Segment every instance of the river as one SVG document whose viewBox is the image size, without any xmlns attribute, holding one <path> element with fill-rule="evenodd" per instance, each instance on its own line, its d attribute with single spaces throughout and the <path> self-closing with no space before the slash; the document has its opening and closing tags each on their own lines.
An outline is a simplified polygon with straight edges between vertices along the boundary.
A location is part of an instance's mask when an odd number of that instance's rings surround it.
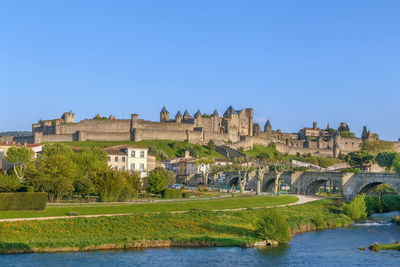
<svg viewBox="0 0 400 267">
<path fill-rule="evenodd" d="M 363 251 L 359 250 L 360 247 L 367 247 L 375 242 L 384 243 L 389 243 L 400 240 L 400 227 L 389 222 L 390 218 L 399 213 L 375 214 L 366 221 L 358 222 L 345 228 L 325 230 L 300 234 L 294 236 L 290 243 L 276 248 L 268 248 L 260 249 L 250 248 L 244 249 L 235 247 L 229 248 L 174 248 L 116 251 L 77 252 L 71 253 L 47 253 L 0 255 L 0 266 L 129 266 L 256 266 L 358 266 L 400 266 L 400 251 L 384 251 L 374 252 L 367 249 Z"/>
</svg>

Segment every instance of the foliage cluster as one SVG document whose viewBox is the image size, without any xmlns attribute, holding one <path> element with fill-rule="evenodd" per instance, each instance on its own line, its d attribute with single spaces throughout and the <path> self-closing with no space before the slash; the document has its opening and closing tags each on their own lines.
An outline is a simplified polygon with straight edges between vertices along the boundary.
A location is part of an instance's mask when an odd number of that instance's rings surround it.
<svg viewBox="0 0 400 267">
<path fill-rule="evenodd" d="M 351 219 L 356 220 L 363 219 L 367 217 L 367 207 L 365 199 L 367 195 L 361 194 L 359 195 L 358 195 L 354 198 L 348 203 L 343 206 L 343 209 L 344 213 L 348 215 Z"/>
<path fill-rule="evenodd" d="M 289 242 L 291 238 L 289 225 L 286 220 L 286 218 L 283 213 L 276 209 L 268 209 L 264 211 L 263 217 L 257 224 L 256 232 L 257 236 L 263 240 L 274 240 L 283 243 Z"/>
<path fill-rule="evenodd" d="M 162 192 L 162 196 L 163 198 L 178 199 L 182 198 L 182 191 L 180 190 L 172 189 L 168 188 L 166 189 Z"/>
<path fill-rule="evenodd" d="M 173 172 L 165 169 L 161 167 L 157 167 L 150 173 L 146 179 L 146 192 L 159 195 L 159 194 L 163 194 L 161 193 L 166 190 L 169 185 L 173 185 L 175 182 L 175 176 Z"/>
</svg>

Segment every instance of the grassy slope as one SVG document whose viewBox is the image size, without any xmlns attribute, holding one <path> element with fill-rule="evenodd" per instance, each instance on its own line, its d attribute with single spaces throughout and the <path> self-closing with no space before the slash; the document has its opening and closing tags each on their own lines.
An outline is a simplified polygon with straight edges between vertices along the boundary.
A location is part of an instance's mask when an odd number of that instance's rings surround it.
<svg viewBox="0 0 400 267">
<path fill-rule="evenodd" d="M 99 248 L 107 244 L 112 244 L 129 247 L 141 240 L 202 241 L 211 241 L 221 245 L 235 246 L 255 241 L 257 238 L 254 233 L 256 223 L 263 217 L 263 209 L 234 211 L 234 212 L 189 211 L 188 213 L 174 214 L 163 213 L 159 214 L 142 214 L 126 216 L 91 218 L 79 218 L 42 221 L 4 222 L 0 223 L 0 252 L 6 252 L 16 248 L 28 251 L 33 248 L 37 249 L 66 248 L 76 248 L 83 249 L 88 247 Z M 351 222 L 350 218 L 335 211 L 337 201 L 327 199 L 301 205 L 281 208 L 288 216 L 288 221 L 294 231 L 301 225 L 313 224 L 316 228 L 345 226 Z"/>
<path fill-rule="evenodd" d="M 341 160 L 333 158 L 321 157 L 322 156 L 302 157 L 298 157 L 294 155 L 289 155 L 283 154 L 279 152 L 274 148 L 261 146 L 259 145 L 254 145 L 253 149 L 251 150 L 245 151 L 245 154 L 249 156 L 256 157 L 262 153 L 264 153 L 268 154 L 270 158 L 274 158 L 274 154 L 278 153 L 284 160 L 289 161 L 293 159 L 318 165 L 322 167 L 327 167 L 339 162 L 343 162 Z"/>
<path fill-rule="evenodd" d="M 203 157 L 210 158 L 214 157 L 217 158 L 224 158 L 224 156 L 215 151 L 210 151 L 207 146 L 201 146 L 201 145 L 182 142 L 177 142 L 169 140 L 145 140 L 137 142 L 129 141 L 96 141 L 86 140 L 88 141 L 80 142 L 75 141 L 73 142 L 66 142 L 64 143 L 72 147 L 80 147 L 85 146 L 105 148 L 117 145 L 125 144 L 132 145 L 136 145 L 146 147 L 152 146 L 158 149 L 163 151 L 167 154 L 170 159 L 175 157 L 182 156 L 182 150 L 188 149 L 190 147 L 194 147 L 198 149 L 199 153 L 199 157 Z"/>
<path fill-rule="evenodd" d="M 215 200 L 201 200 L 185 201 L 163 202 L 157 203 L 135 204 L 130 205 L 126 204 L 119 205 L 83 206 L 66 207 L 60 206 L 56 207 L 52 206 L 48 206 L 44 211 L 6 211 L 0 212 L 0 219 L 11 218 L 47 217 L 58 216 L 66 216 L 68 212 L 77 212 L 81 215 L 108 214 L 136 213 L 153 212 L 180 211 L 185 211 L 196 208 L 200 208 L 205 210 L 228 209 L 258 207 L 266 207 L 292 203 L 296 202 L 298 199 L 294 196 L 279 196 L 275 197 L 255 197 L 247 198 L 241 197 L 227 198 Z"/>
</svg>

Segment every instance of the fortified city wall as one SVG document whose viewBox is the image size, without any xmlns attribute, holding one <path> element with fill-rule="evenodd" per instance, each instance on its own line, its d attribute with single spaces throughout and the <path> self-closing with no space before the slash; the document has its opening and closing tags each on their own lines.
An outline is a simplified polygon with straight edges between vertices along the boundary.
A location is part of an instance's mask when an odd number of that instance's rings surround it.
<svg viewBox="0 0 400 267">
<path fill-rule="evenodd" d="M 327 130 L 317 129 L 317 123 L 313 123 L 313 128 L 303 128 L 297 133 L 284 133 L 279 130 L 274 131 L 268 119 L 262 131 L 258 124 L 253 122 L 253 108 L 248 108 L 236 111 L 231 105 L 221 117 L 216 110 L 211 114 L 202 114 L 199 110 L 192 117 L 186 110 L 183 115 L 179 111 L 172 120 L 165 106 L 160 113 L 160 121 L 156 122 L 139 119 L 139 115 L 133 113 L 130 119 L 117 119 L 112 115 L 108 118 L 104 118 L 99 115 L 93 119 L 86 119 L 75 123 L 75 115 L 72 111 L 64 113 L 61 118 L 50 120 L 41 121 L 32 125 L 33 138 L 27 139 L 29 143 L 57 142 L 95 140 L 102 141 L 120 141 L 131 140 L 135 141 L 148 140 L 160 140 L 187 141 L 204 145 L 212 141 L 216 144 L 229 146 L 234 149 L 252 149 L 254 145 L 260 145 L 267 146 L 273 142 L 279 152 L 291 154 L 308 154 L 332 157 L 337 157 L 341 153 L 347 153 L 360 150 L 364 139 L 373 138 L 371 133 L 363 132 L 363 138 L 343 138 L 337 132 L 333 134 Z M 393 142 L 396 150 L 400 151 L 400 142 Z M 348 127 L 346 123 L 341 123 L 341 127 Z"/>
</svg>

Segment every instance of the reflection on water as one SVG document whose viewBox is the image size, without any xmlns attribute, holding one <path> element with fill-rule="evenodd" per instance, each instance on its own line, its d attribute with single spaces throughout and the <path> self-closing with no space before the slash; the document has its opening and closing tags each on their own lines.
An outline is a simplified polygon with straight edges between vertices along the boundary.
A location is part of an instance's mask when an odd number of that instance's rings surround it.
<svg viewBox="0 0 400 267">
<path fill-rule="evenodd" d="M 390 213 L 382 215 L 374 215 L 366 221 L 360 221 L 349 227 L 345 228 L 319 231 L 300 234 L 295 236 L 290 243 L 274 248 L 255 249 L 229 248 L 210 248 L 154 249 L 119 251 L 109 251 L 62 253 L 26 254 L 0 255 L 0 266 L 208 266 L 330 266 L 399 266 L 400 260 L 400 251 L 386 251 L 374 252 L 369 250 L 361 251 L 359 247 L 366 247 L 375 242 L 388 243 L 400 240 L 400 227 L 388 222 L 397 213 Z"/>
</svg>

